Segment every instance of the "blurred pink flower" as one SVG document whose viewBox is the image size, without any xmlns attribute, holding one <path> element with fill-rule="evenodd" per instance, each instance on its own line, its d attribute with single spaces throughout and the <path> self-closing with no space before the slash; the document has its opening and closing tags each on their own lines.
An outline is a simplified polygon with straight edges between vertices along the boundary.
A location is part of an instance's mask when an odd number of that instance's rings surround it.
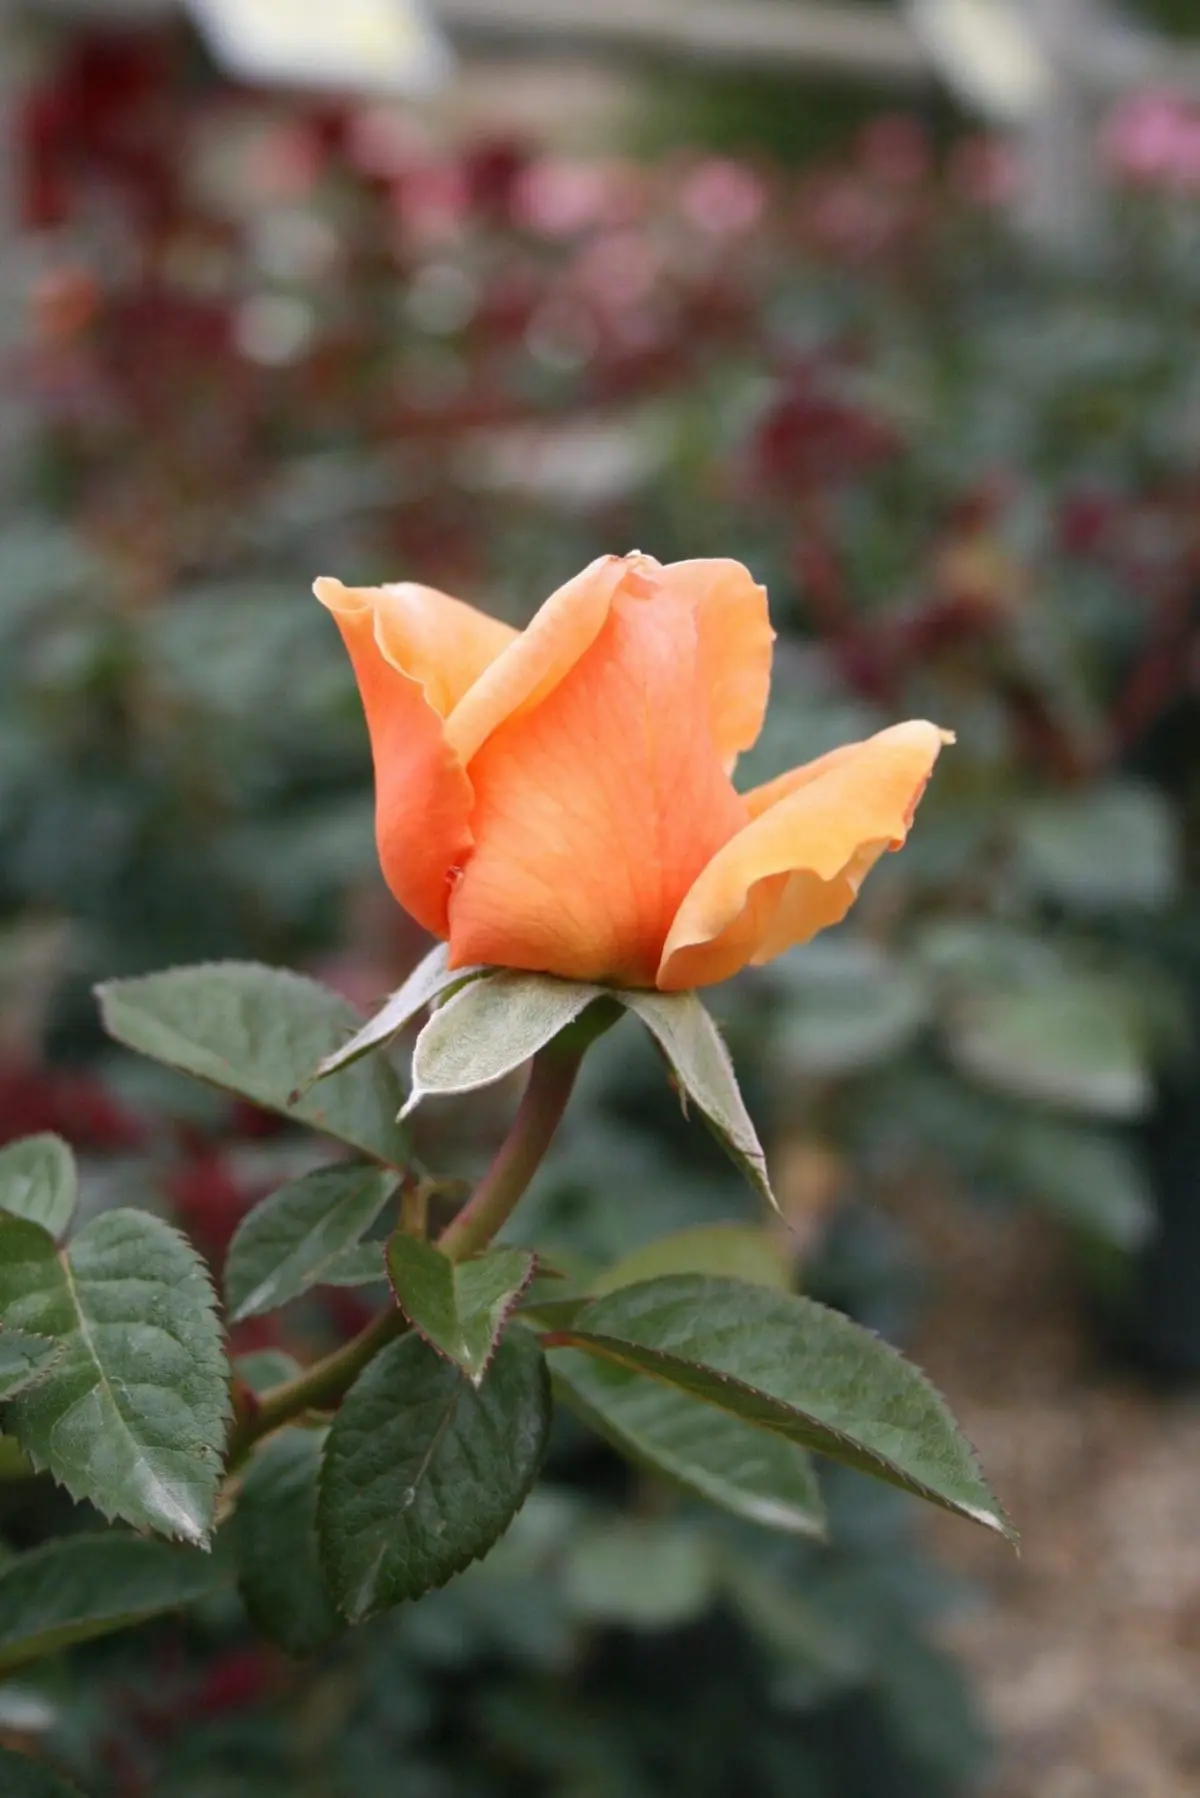
<svg viewBox="0 0 1200 1798">
<path fill-rule="evenodd" d="M 542 237 L 571 238 L 603 225 L 624 221 L 638 213 L 644 181 L 637 169 L 619 160 L 587 160 L 558 156 L 540 156 L 521 172 L 514 185 L 511 203 L 514 223 Z"/>
<path fill-rule="evenodd" d="M 605 231 L 582 247 L 573 266 L 573 284 L 605 313 L 618 315 L 643 304 L 652 298 L 665 272 L 660 249 L 640 231 L 621 229 Z"/>
<path fill-rule="evenodd" d="M 467 172 L 461 165 L 447 161 L 428 160 L 411 164 L 396 182 L 393 190 L 394 202 L 404 230 L 418 246 L 431 247 L 457 240 L 466 228 L 471 208 L 471 194 Z"/>
<path fill-rule="evenodd" d="M 765 210 L 768 196 L 765 184 L 755 172 L 742 163 L 723 157 L 709 157 L 698 163 L 683 177 L 679 192 L 680 207 L 687 218 L 701 229 L 715 236 L 733 236 L 743 234 L 757 224 Z"/>
<path fill-rule="evenodd" d="M 263 202 L 288 202 L 308 197 L 317 182 L 325 156 L 318 134 L 305 124 L 289 122 L 273 123 L 254 142 L 243 166 L 244 176 L 256 198 Z"/>
<path fill-rule="evenodd" d="M 869 262 L 887 250 L 893 242 L 899 221 L 894 199 L 858 176 L 826 171 L 809 180 L 801 194 L 800 228 L 818 250 L 852 264 Z"/>
<path fill-rule="evenodd" d="M 417 127 L 409 114 L 389 105 L 368 105 L 355 110 L 347 119 L 345 148 L 347 161 L 365 175 L 394 180 L 403 175 L 409 168 L 429 155 L 428 136 Z"/>
<path fill-rule="evenodd" d="M 1113 110 L 1102 134 L 1102 148 L 1109 167 L 1122 179 L 1138 184 L 1159 185 L 1183 189 L 1200 189 L 1200 110 L 1176 95 L 1158 90 L 1147 90 L 1122 100 Z"/>
</svg>

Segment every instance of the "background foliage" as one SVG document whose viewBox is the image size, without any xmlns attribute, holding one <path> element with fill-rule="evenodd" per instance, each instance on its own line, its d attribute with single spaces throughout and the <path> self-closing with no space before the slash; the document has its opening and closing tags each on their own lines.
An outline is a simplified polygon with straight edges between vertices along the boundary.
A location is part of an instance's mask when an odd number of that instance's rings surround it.
<svg viewBox="0 0 1200 1798">
<path fill-rule="evenodd" d="M 366 744 L 348 671 L 308 587 L 314 573 L 425 579 L 520 621 L 558 581 L 601 549 L 741 556 L 769 586 L 780 640 L 774 706 L 748 780 L 900 715 L 927 715 L 958 731 L 906 854 L 875 875 L 851 926 L 718 996 L 753 1115 L 764 1125 L 805 1288 L 895 1335 L 907 1326 L 921 1273 L 904 1229 L 906 1195 L 933 1180 L 972 1202 L 1040 1204 L 1078 1234 L 1082 1265 L 1145 1352 L 1176 1366 L 1199 1351 L 1176 1255 L 1142 1251 L 1156 1210 L 1172 1231 L 1190 1140 L 1175 1094 L 1194 1080 L 1195 618 L 1197 200 L 1177 174 L 1117 158 L 1108 265 L 1046 268 L 1009 232 L 1002 206 L 1017 175 L 1000 146 L 962 139 L 937 154 L 912 120 L 877 119 L 835 158 L 794 170 L 702 152 L 587 164 L 507 141 L 448 151 L 382 112 L 305 112 L 223 89 L 172 39 L 72 39 L 23 118 L 33 346 L 15 372 L 30 415 L 29 452 L 8 483 L 0 552 L 0 1137 L 58 1129 L 85 1153 L 84 1217 L 131 1202 L 178 1218 L 217 1268 L 253 1199 L 304 1167 L 304 1149 L 265 1118 L 102 1049 L 91 981 L 227 953 L 310 964 L 363 1005 L 395 985 L 423 947 L 382 896 L 373 865 Z M 931 1794 L 960 1790 L 981 1749 L 968 1699 L 927 1632 L 945 1592 L 912 1543 L 907 1502 L 847 1475 L 828 1481 L 833 1547 L 773 1536 L 675 1497 L 562 1423 L 544 1484 L 494 1556 L 443 1592 L 299 1663 L 254 1644 L 221 1569 L 180 1620 L 85 1648 L 0 1690 L 0 1728 L 39 1741 L 95 1795 L 380 1792 L 435 1794 Z M 679 1227 L 750 1213 L 739 1183 L 661 1095 L 651 1060 L 623 1036 L 597 1050 L 560 1147 L 519 1222 L 575 1266 L 605 1263 Z M 360 1325 L 370 1298 L 346 1288 L 236 1327 L 248 1353 L 330 1343 Z M 99 1522 L 38 1482 L 0 1485 L 0 1524 L 12 1550 Z M 465 1176 L 487 1152 L 449 1106 L 421 1121 L 422 1159 Z"/>
</svg>

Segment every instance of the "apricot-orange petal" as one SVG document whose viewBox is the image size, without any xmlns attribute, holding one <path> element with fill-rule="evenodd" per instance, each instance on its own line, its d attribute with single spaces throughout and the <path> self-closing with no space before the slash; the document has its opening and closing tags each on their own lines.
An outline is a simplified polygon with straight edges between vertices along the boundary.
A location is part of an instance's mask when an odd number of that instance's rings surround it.
<svg viewBox="0 0 1200 1798">
<path fill-rule="evenodd" d="M 444 698 L 472 657 L 477 660 L 487 642 L 487 632 L 469 652 L 462 642 L 444 662 L 435 664 L 429 657 L 445 640 L 432 625 L 405 636 L 403 614 L 386 597 L 386 589 L 347 589 L 339 581 L 318 580 L 314 590 L 336 619 L 354 669 L 366 717 L 375 772 L 376 834 L 381 867 L 387 884 L 400 905 L 431 933 L 445 937 L 451 880 L 470 850 L 471 787 L 461 764 L 446 742 L 443 717 L 428 695 Z"/>
<path fill-rule="evenodd" d="M 417 583 L 403 582 L 378 587 L 349 588 L 328 576 L 314 583 L 317 596 L 336 617 L 367 606 L 374 615 L 376 637 L 382 652 L 395 668 L 420 681 L 431 706 L 444 719 L 495 660 L 519 635 L 512 627 L 447 594 Z"/>
<path fill-rule="evenodd" d="M 536 707 L 553 691 L 595 641 L 607 620 L 615 594 L 645 558 L 609 556 L 600 557 L 549 597 L 523 632 L 515 636 L 455 705 L 447 720 L 447 739 L 465 767 L 502 723 Z"/>
<path fill-rule="evenodd" d="M 662 990 L 678 990 L 722 980 L 748 963 L 766 961 L 842 919 L 853 903 L 865 874 L 882 853 L 901 846 L 947 733 L 927 721 L 910 721 L 838 750 L 745 797 L 752 821 L 720 849 L 691 886 L 672 923 L 656 978 Z"/>
<path fill-rule="evenodd" d="M 451 964 L 488 963 L 635 986 L 652 986 L 668 928 L 699 873 L 748 820 L 748 812 L 724 771 L 709 722 L 707 677 L 692 596 L 661 590 L 651 574 L 618 584 L 606 620 L 590 647 L 539 705 L 502 721 L 472 760 L 475 847 L 450 906 Z"/>
<path fill-rule="evenodd" d="M 774 637 L 770 623 L 766 589 L 754 581 L 745 566 L 731 559 L 693 559 L 663 566 L 655 578 L 662 594 L 689 599 L 695 607 L 705 685 L 714 740 L 724 768 L 731 772 L 740 754 L 754 745 L 760 733 L 768 702 Z"/>
</svg>

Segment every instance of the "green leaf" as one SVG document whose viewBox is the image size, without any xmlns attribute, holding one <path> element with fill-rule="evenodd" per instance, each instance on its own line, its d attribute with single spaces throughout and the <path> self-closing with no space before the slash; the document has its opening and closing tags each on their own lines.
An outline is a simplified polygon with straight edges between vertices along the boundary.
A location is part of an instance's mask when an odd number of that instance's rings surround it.
<svg viewBox="0 0 1200 1798">
<path fill-rule="evenodd" d="M 578 1295 L 562 1300 L 556 1300 L 537 1297 L 531 1302 L 520 1305 L 517 1314 L 522 1321 L 540 1332 L 556 1333 L 573 1324 L 576 1318 L 589 1302 L 589 1296 Z"/>
<path fill-rule="evenodd" d="M 1178 890 L 1181 873 L 1181 848 L 1176 820 L 1165 797 L 1153 787 L 1129 780 L 1096 786 L 1081 794 L 1044 796 L 1022 806 L 1015 820 L 1018 871 L 1036 892 L 1083 912 L 1127 909 L 1158 910 L 1170 902 Z"/>
<path fill-rule="evenodd" d="M 6 1798 L 82 1798 L 79 1788 L 71 1784 L 40 1762 L 0 1747 L 0 1789 Z"/>
<path fill-rule="evenodd" d="M 731 1222 L 688 1227 L 635 1249 L 590 1281 L 590 1293 L 597 1297 L 621 1287 L 676 1273 L 710 1274 L 738 1279 L 782 1290 L 791 1290 L 793 1276 L 790 1256 L 780 1239 L 760 1227 Z"/>
<path fill-rule="evenodd" d="M 0 1401 L 9 1400 L 36 1381 L 47 1370 L 58 1354 L 58 1345 L 43 1338 L 27 1335 L 19 1331 L 7 1329 L 0 1331 Z"/>
<path fill-rule="evenodd" d="M 570 1024 L 594 1001 L 607 995 L 604 988 L 541 975 L 503 970 L 472 981 L 436 1010 L 419 1035 L 413 1053 L 411 1094 L 401 1115 L 406 1116 L 428 1095 L 463 1093 L 495 1082 L 522 1065 Z"/>
<path fill-rule="evenodd" d="M 359 1247 L 362 1235 L 374 1222 L 398 1186 L 398 1177 L 392 1172 L 358 1163 L 318 1168 L 290 1182 L 262 1201 L 242 1220 L 230 1244 L 224 1275 L 225 1300 L 232 1323 L 276 1309 L 326 1280 L 346 1250 Z M 377 1252 L 377 1277 L 382 1277 L 382 1249 Z"/>
<path fill-rule="evenodd" d="M 328 1592 L 318 1558 L 316 1527 L 318 1481 L 326 1432 L 298 1429 L 285 1429 L 260 1446 L 245 1475 L 235 1517 L 234 1536 L 240 1591 L 251 1619 L 269 1640 L 298 1658 L 314 1655 L 343 1632 L 344 1624 Z"/>
<path fill-rule="evenodd" d="M 713 1541 L 694 1526 L 666 1521 L 617 1517 L 592 1525 L 568 1547 L 561 1574 L 565 1599 L 575 1616 L 596 1623 L 654 1630 L 677 1628 L 697 1619 L 710 1605 L 716 1593 L 719 1562 Z"/>
<path fill-rule="evenodd" d="M 432 1347 L 459 1367 L 476 1385 L 480 1383 L 513 1308 L 533 1277 L 536 1257 L 526 1249 L 498 1248 L 456 1265 L 433 1245 L 399 1232 L 392 1236 L 387 1253 L 388 1269 L 397 1300 L 417 1331 Z"/>
<path fill-rule="evenodd" d="M 618 1451 L 734 1513 L 762 1525 L 818 1538 L 825 1534 L 824 1508 L 812 1464 L 803 1447 L 627 1368 L 572 1350 L 555 1354 L 551 1373 L 555 1392 Z"/>
<path fill-rule="evenodd" d="M 448 965 L 449 946 L 439 943 L 420 963 L 374 1017 L 354 1034 L 342 1047 L 323 1059 L 316 1071 L 316 1078 L 324 1078 L 391 1040 L 423 1010 L 445 993 L 490 971 L 480 966 L 450 971 Z"/>
<path fill-rule="evenodd" d="M 393 1343 L 371 1363 L 342 1404 L 330 1432 L 320 1484 L 317 1522 L 322 1564 L 336 1602 L 353 1622 L 441 1585 L 492 1547 L 526 1498 L 543 1456 L 550 1421 L 549 1380 L 540 1347 L 532 1334 L 515 1329 L 502 1341 L 480 1386 L 476 1386 L 413 1333 Z"/>
<path fill-rule="evenodd" d="M 378 1239 L 372 1239 L 364 1242 L 347 1246 L 330 1263 L 322 1276 L 321 1284 L 339 1287 L 355 1287 L 374 1284 L 386 1284 L 388 1278 L 385 1259 L 386 1243 Z"/>
<path fill-rule="evenodd" d="M 1130 1121 L 1144 1114 L 1153 1097 L 1153 1084 L 1144 1038 L 1129 993 L 1101 978 L 1065 974 L 1030 988 L 981 990 L 961 997 L 947 1021 L 949 1049 L 956 1064 L 981 1084 L 1009 1096 L 1099 1117 Z"/>
<path fill-rule="evenodd" d="M 154 1616 L 195 1603 L 217 1590 L 228 1578 L 221 1557 L 117 1532 L 76 1536 L 49 1542 L 0 1568 L 0 1674 L 5 1674 L 69 1645 L 133 1625 Z"/>
<path fill-rule="evenodd" d="M 680 1087 L 682 1099 L 694 1102 L 736 1165 L 774 1208 L 778 1209 L 771 1187 L 763 1151 L 742 1099 L 729 1053 L 709 1013 L 694 992 L 665 994 L 620 989 L 612 995 L 643 1021 L 657 1040 Z"/>
<path fill-rule="evenodd" d="M 625 1288 L 592 1302 L 554 1340 L 651 1376 L 758 1427 L 769 1430 L 1010 1535 L 1008 1525 L 982 1477 L 975 1456 L 938 1393 L 917 1369 L 873 1334 L 814 1301 L 732 1280 L 679 1275 Z"/>
<path fill-rule="evenodd" d="M 150 1213 L 120 1208 L 94 1218 L 62 1252 L 47 1231 L 25 1220 L 0 1215 L 0 1318 L 6 1326 L 44 1337 L 59 1345 L 59 1355 L 38 1381 L 6 1407 L 5 1425 L 35 1464 L 108 1516 L 199 1543 L 208 1539 L 229 1412 L 226 1363 L 207 1273 L 198 1255 L 176 1230 Z"/>
<path fill-rule="evenodd" d="M 73 1217 L 78 1197 L 78 1182 L 74 1158 L 67 1144 L 54 1134 L 43 1134 L 20 1140 L 0 1151 L 0 1210 L 39 1224 L 57 1239 L 65 1234 Z"/>
<path fill-rule="evenodd" d="M 110 1035 L 127 1047 L 314 1128 L 389 1166 L 402 1166 L 407 1158 L 407 1137 L 394 1121 L 404 1095 L 397 1076 L 382 1057 L 338 1073 L 312 1091 L 297 1092 L 321 1061 L 362 1021 L 351 1005 L 325 987 L 298 974 L 253 963 L 223 962 L 174 969 L 145 977 L 109 983 L 97 989 L 103 1021 Z"/>
</svg>

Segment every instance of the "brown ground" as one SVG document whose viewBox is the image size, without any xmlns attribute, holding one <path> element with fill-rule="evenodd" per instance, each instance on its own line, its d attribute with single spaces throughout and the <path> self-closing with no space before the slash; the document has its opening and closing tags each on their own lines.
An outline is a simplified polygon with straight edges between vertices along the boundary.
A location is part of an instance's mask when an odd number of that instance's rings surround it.
<svg viewBox="0 0 1200 1798">
<path fill-rule="evenodd" d="M 938 1551 L 980 1591 L 980 1604 L 954 1621 L 949 1635 L 976 1678 L 1001 1747 L 1000 1766 L 981 1798 L 1197 1798 L 1200 1793 L 1200 1395 L 1167 1398 L 1149 1391 L 1099 1357 L 1074 1285 L 1069 1254 L 1046 1227 L 1029 1218 L 1001 1223 L 953 1209 L 927 1220 L 946 1282 L 916 1355 L 953 1403 L 1024 1540 L 1019 1560 L 983 1533 L 946 1518 L 934 1524 Z"/>
</svg>

